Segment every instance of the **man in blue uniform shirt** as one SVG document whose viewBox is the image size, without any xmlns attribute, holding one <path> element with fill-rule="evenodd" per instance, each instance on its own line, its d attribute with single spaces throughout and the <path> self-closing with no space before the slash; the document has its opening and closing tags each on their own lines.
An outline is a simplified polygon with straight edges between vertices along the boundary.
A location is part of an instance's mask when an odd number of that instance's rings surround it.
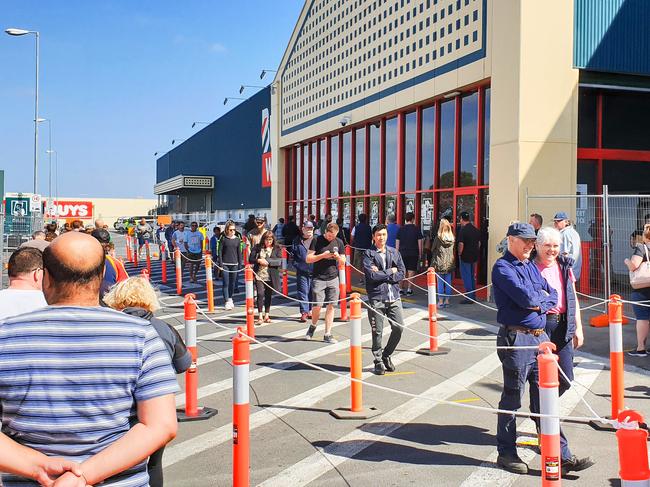
<svg viewBox="0 0 650 487">
<path fill-rule="evenodd" d="M 558 299 L 557 292 L 551 288 L 541 275 L 535 264 L 528 260 L 536 240 L 536 235 L 531 224 L 524 223 L 515 223 L 509 226 L 507 234 L 508 248 L 503 257 L 497 260 L 492 271 L 492 278 L 494 298 L 498 309 L 497 318 L 500 328 L 497 338 L 497 346 L 516 347 L 538 346 L 549 339 L 544 330 L 546 323 L 546 312 L 557 304 Z M 504 385 L 498 409 L 517 411 L 521 406 L 521 399 L 525 390 L 525 383 L 529 382 L 530 410 L 535 413 L 539 412 L 538 370 L 536 358 L 538 351 L 535 347 L 528 349 L 498 349 L 498 355 L 502 365 Z M 528 466 L 518 457 L 516 449 L 516 416 L 499 413 L 497 425 L 497 443 L 498 455 L 497 464 L 510 472 L 521 474 L 528 474 Z"/>
</svg>

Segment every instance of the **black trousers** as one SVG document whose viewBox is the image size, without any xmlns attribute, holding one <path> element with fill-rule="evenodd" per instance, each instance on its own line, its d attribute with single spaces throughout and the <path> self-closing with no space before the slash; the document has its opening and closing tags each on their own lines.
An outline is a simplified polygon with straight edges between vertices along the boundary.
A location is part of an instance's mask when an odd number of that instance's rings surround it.
<svg viewBox="0 0 650 487">
<path fill-rule="evenodd" d="M 272 284 L 271 282 L 264 282 L 260 280 L 255 281 L 257 292 L 257 304 L 258 312 L 262 313 L 263 308 L 265 313 L 269 313 L 271 305 L 271 301 L 273 293 Z"/>
<path fill-rule="evenodd" d="M 150 487 L 163 487 L 163 463 L 162 461 L 164 449 L 164 446 L 150 455 L 147 467 L 149 476 L 150 477 L 149 484 Z"/>
</svg>

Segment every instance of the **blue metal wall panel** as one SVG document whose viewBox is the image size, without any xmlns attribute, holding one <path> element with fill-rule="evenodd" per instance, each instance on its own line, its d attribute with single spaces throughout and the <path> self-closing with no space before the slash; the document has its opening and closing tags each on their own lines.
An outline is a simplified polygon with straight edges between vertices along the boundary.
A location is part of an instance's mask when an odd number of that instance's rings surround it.
<svg viewBox="0 0 650 487">
<path fill-rule="evenodd" d="M 574 65 L 578 68 L 609 72 L 650 75 L 650 0 L 575 0 L 574 31 Z"/>
<path fill-rule="evenodd" d="M 266 108 L 270 110 L 270 87 L 266 87 L 209 125 L 157 160 L 156 183 L 160 182 L 181 174 L 188 175 L 215 175 L 215 188 L 213 192 L 213 210 L 239 208 L 270 208 L 271 188 L 262 188 L 262 147 L 261 132 L 262 110 Z"/>
</svg>

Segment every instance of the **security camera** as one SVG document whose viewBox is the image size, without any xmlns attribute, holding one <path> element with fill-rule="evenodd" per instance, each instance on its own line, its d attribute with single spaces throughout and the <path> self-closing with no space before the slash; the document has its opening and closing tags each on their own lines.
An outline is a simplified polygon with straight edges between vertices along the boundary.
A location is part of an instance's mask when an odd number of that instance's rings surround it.
<svg viewBox="0 0 650 487">
<path fill-rule="evenodd" d="M 340 125 L 344 127 L 351 122 L 351 117 L 348 115 L 344 116 L 340 119 Z"/>
</svg>

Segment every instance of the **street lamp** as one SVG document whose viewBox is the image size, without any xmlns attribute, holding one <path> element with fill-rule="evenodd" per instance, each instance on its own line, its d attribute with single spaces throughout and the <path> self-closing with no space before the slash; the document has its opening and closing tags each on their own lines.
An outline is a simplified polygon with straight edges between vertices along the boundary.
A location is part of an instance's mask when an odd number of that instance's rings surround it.
<svg viewBox="0 0 650 487">
<path fill-rule="evenodd" d="M 256 88 L 261 89 L 265 88 L 264 86 L 250 85 L 241 85 L 239 91 L 240 94 L 242 94 L 247 87 L 250 88 Z"/>
<path fill-rule="evenodd" d="M 212 122 L 200 121 L 196 121 L 192 123 L 192 128 L 193 128 L 198 124 L 208 125 Z"/>
<path fill-rule="evenodd" d="M 38 194 L 38 117 L 39 74 L 39 32 L 15 28 L 8 28 L 4 31 L 9 35 L 14 36 L 21 36 L 29 34 L 34 34 L 35 36 L 36 69 L 35 84 L 35 102 L 34 125 L 34 188 L 33 190 L 34 194 Z"/>
<path fill-rule="evenodd" d="M 246 100 L 246 98 L 234 97 L 226 97 L 224 100 L 223 105 L 225 105 L 227 104 L 229 100 Z"/>
<path fill-rule="evenodd" d="M 177 142 L 181 142 L 187 140 L 185 139 L 173 139 L 171 143 L 173 145 Z"/>
<path fill-rule="evenodd" d="M 48 199 L 51 200 L 52 196 L 52 153 L 55 151 L 52 151 L 52 140 L 51 119 L 44 118 L 37 119 L 37 123 L 48 122 L 48 149 L 46 152 L 49 157 L 49 170 L 48 191 Z"/>
<path fill-rule="evenodd" d="M 277 70 L 267 69 L 263 69 L 260 75 L 260 79 L 263 79 L 267 73 L 272 73 L 270 72 L 277 73 Z"/>
</svg>

